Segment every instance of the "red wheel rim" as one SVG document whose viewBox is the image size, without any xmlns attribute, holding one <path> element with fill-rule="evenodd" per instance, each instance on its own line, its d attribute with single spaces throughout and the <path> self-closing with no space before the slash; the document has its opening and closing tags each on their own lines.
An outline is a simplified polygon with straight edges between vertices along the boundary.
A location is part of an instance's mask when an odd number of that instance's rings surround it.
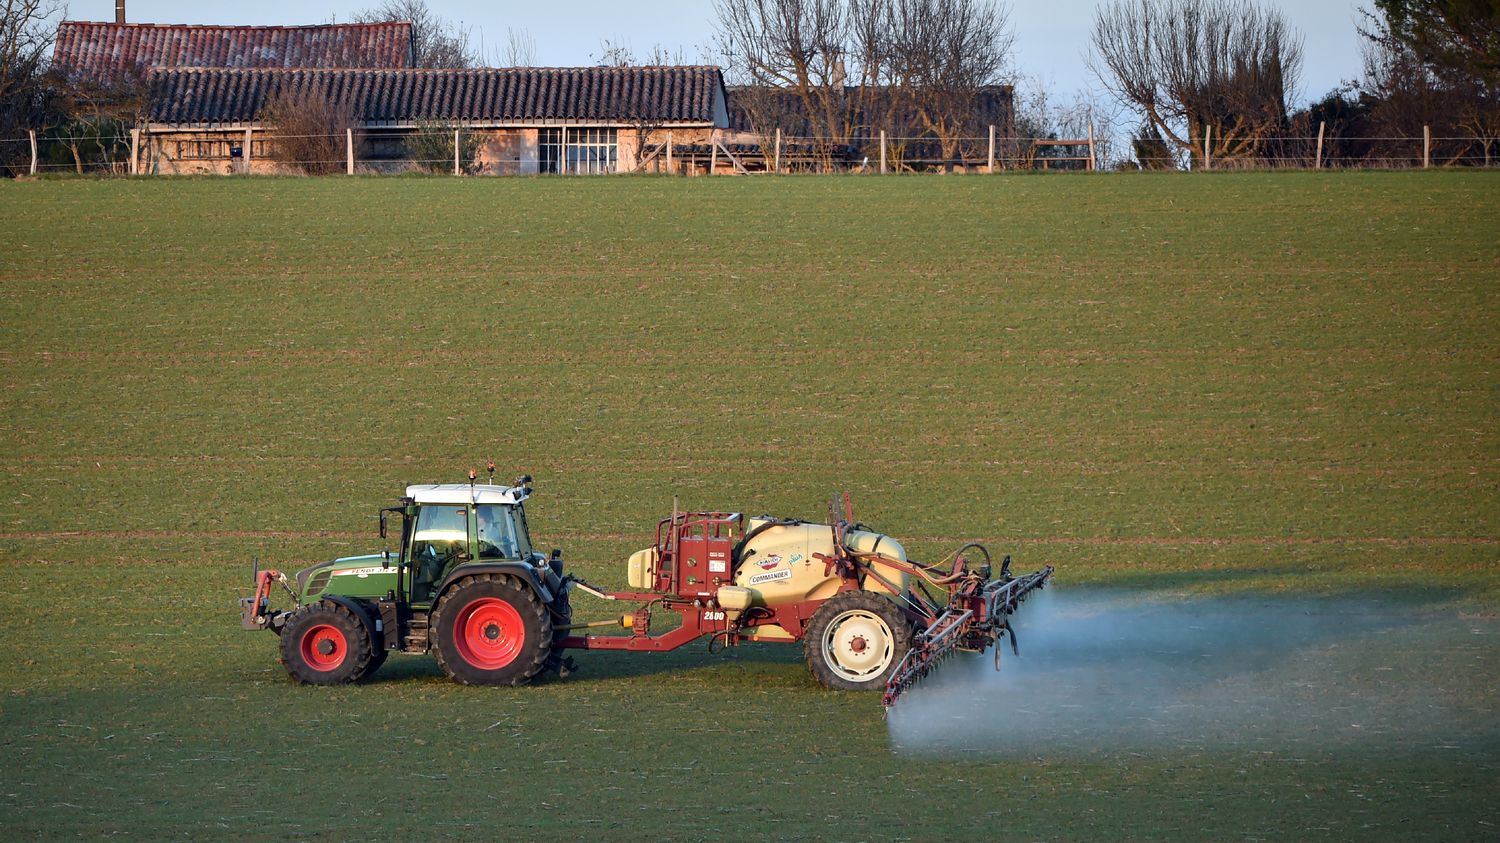
<svg viewBox="0 0 1500 843">
<path fill-rule="evenodd" d="M 504 667 L 514 661 L 525 642 L 525 629 L 521 617 L 515 608 L 499 598 L 481 598 L 471 602 L 459 612 L 453 627 L 455 644 L 460 656 L 469 664 L 479 669 L 492 670 Z"/>
<path fill-rule="evenodd" d="M 304 662 L 313 669 L 324 672 L 334 670 L 342 664 L 348 652 L 347 639 L 342 631 L 332 625 L 320 624 L 307 630 L 302 637 L 300 647 Z"/>
</svg>

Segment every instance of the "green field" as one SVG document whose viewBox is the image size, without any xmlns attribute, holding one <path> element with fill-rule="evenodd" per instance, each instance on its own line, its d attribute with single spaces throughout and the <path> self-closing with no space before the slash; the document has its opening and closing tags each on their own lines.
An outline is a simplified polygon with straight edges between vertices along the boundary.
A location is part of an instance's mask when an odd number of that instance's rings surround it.
<svg viewBox="0 0 1500 843">
<path fill-rule="evenodd" d="M 1479 839 L 1498 833 L 1496 700 L 1500 690 L 1500 423 L 1500 173 L 1413 172 L 993 177 L 74 180 L 0 183 L 0 464 L 9 479 L 0 502 L 0 825 L 9 837 L 484 839 Z M 792 648 L 752 647 L 712 657 L 698 645 L 661 657 L 579 654 L 580 673 L 519 690 L 450 685 L 430 659 L 395 656 L 370 684 L 333 689 L 295 687 L 276 662 L 273 636 L 240 632 L 235 606 L 255 559 L 281 569 L 378 546 L 373 515 L 409 482 L 454 481 L 486 459 L 538 478 L 530 513 L 534 535 L 596 584 L 623 587 L 623 562 L 673 504 L 820 518 L 833 491 L 851 490 L 858 516 L 932 559 L 970 538 L 1015 555 L 1019 568 L 1056 564 L 1062 583 L 1189 595 L 1382 599 L 1473 622 L 1471 639 L 1385 653 L 1394 674 L 1443 685 L 1472 739 L 1445 747 L 1397 736 L 1326 744 L 1060 748 L 1053 752 L 912 756 L 892 750 L 877 698 L 822 691 Z"/>
</svg>

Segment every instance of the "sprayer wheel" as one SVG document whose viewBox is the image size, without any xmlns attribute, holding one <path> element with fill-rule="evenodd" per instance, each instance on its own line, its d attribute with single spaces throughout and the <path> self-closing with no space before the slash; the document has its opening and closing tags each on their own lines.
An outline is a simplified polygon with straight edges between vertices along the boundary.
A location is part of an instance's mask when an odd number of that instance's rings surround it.
<svg viewBox="0 0 1500 843">
<path fill-rule="evenodd" d="M 371 637 L 363 621 L 350 608 L 333 601 L 323 600 L 298 610 L 290 620 L 280 639 L 282 662 L 291 676 L 301 683 L 323 685 L 350 683 L 363 678 L 377 666 Z"/>
<path fill-rule="evenodd" d="M 888 599 L 867 591 L 848 591 L 839 594 L 824 603 L 813 615 L 804 636 L 805 657 L 813 676 L 827 688 L 839 690 L 881 690 L 911 647 L 912 631 L 909 623 L 899 608 Z"/>
<path fill-rule="evenodd" d="M 552 620 L 536 592 L 527 584 L 508 576 L 476 575 L 464 578 L 444 593 L 433 613 L 431 626 L 437 636 L 436 654 L 441 668 L 457 683 L 472 685 L 523 685 L 543 669 L 552 650 L 553 640 Z"/>
</svg>

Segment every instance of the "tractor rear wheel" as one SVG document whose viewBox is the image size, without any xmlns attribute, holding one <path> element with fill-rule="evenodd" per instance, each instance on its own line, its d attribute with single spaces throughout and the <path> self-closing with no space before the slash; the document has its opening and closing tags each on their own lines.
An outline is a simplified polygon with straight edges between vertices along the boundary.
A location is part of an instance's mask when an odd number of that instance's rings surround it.
<svg viewBox="0 0 1500 843">
<path fill-rule="evenodd" d="M 513 577 L 485 575 L 476 575 L 464 578 L 444 593 L 433 613 L 431 626 L 436 635 L 436 653 L 440 665 L 453 681 L 470 685 L 523 685 L 543 669 L 552 650 L 553 633 L 551 617 L 534 589 Z"/>
<path fill-rule="evenodd" d="M 289 621 L 280 638 L 282 662 L 291 676 L 301 683 L 323 685 L 350 683 L 363 678 L 379 666 L 369 631 L 362 620 L 348 608 L 334 601 L 323 600 L 298 610 Z"/>
<path fill-rule="evenodd" d="M 893 602 L 868 591 L 847 591 L 838 594 L 820 606 L 811 618 L 804 637 L 805 656 L 813 676 L 827 688 L 839 690 L 877 690 L 883 688 L 911 646 L 912 630 L 905 616 Z"/>
</svg>

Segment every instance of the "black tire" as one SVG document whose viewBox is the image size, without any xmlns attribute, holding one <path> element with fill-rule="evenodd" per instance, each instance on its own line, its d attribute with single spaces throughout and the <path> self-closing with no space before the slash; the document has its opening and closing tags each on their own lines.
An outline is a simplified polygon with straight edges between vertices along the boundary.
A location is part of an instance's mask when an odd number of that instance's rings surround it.
<svg viewBox="0 0 1500 843">
<path fill-rule="evenodd" d="M 333 601 L 324 600 L 306 606 L 294 613 L 281 636 L 281 661 L 293 678 L 305 684 L 330 685 L 349 683 L 364 678 L 378 665 L 369 631 L 362 620 L 350 609 Z"/>
<path fill-rule="evenodd" d="M 571 659 L 565 657 L 566 651 L 560 646 L 563 639 L 573 634 L 573 630 L 569 629 L 573 616 L 569 590 L 563 589 L 548 608 L 553 626 L 553 645 L 545 666 L 547 670 L 556 671 L 560 677 L 566 677 L 576 668 Z"/>
<path fill-rule="evenodd" d="M 362 680 L 367 678 L 376 672 L 386 661 L 391 651 L 383 648 L 374 651 L 371 661 L 364 673 L 360 678 Z"/>
<path fill-rule="evenodd" d="M 569 591 L 564 588 L 549 607 L 554 629 L 553 636 L 554 647 L 563 639 L 572 634 L 572 630 L 566 628 L 571 624 L 573 616 Z"/>
<path fill-rule="evenodd" d="M 431 629 L 436 636 L 436 653 L 439 664 L 451 679 L 465 685 L 523 685 L 543 669 L 552 650 L 553 626 L 549 613 L 534 590 L 516 578 L 497 575 L 476 575 L 463 578 L 443 594 L 432 615 Z"/>
<path fill-rule="evenodd" d="M 813 676 L 826 687 L 837 690 L 882 690 L 912 645 L 912 630 L 904 614 L 892 601 L 868 591 L 848 591 L 837 594 L 817 609 L 808 625 L 804 638 L 805 657 Z"/>
</svg>

